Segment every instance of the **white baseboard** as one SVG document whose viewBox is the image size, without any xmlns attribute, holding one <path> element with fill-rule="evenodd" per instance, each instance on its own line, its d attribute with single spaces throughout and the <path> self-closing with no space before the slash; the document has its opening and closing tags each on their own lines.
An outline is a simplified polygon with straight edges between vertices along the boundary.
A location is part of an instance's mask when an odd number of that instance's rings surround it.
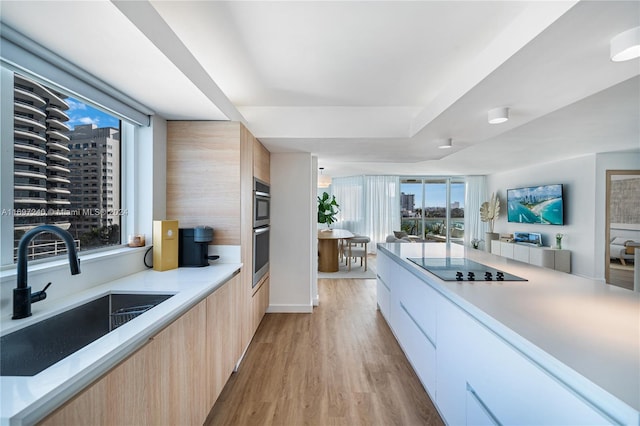
<svg viewBox="0 0 640 426">
<path fill-rule="evenodd" d="M 313 313 L 313 306 L 309 305 L 294 305 L 284 304 L 278 305 L 270 304 L 266 312 L 269 313 Z"/>
</svg>

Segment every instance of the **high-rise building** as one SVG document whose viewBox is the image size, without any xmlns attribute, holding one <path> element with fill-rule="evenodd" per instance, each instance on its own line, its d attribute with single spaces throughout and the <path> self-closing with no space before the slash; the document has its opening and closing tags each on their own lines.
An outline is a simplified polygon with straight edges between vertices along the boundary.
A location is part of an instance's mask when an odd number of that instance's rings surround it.
<svg viewBox="0 0 640 426">
<path fill-rule="evenodd" d="M 70 184 L 71 192 L 71 208 L 73 212 L 71 232 L 78 237 L 85 233 L 95 229 L 120 224 L 121 217 L 120 206 L 120 130 L 112 127 L 99 128 L 93 124 L 75 126 L 74 130 L 69 133 L 70 140 L 68 146 L 70 150 L 71 166 Z"/>
<path fill-rule="evenodd" d="M 68 210 L 70 204 L 69 197 L 69 150 L 67 146 L 69 139 L 65 134 L 70 129 L 65 123 L 70 119 L 65 112 L 69 109 L 65 96 L 19 74 L 15 74 L 14 81 L 14 227 L 17 239 L 22 232 L 42 224 L 53 224 L 67 230 L 70 226 Z"/>
<path fill-rule="evenodd" d="M 413 211 L 415 206 L 415 194 L 409 194 L 401 193 L 401 209 L 404 211 Z"/>
</svg>

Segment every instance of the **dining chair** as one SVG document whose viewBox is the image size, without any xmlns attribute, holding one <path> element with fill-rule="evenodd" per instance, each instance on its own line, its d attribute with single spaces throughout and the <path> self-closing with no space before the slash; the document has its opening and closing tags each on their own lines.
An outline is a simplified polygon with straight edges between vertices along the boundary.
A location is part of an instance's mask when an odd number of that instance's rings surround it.
<svg viewBox="0 0 640 426">
<path fill-rule="evenodd" d="M 347 240 L 347 259 L 348 271 L 352 270 L 351 269 L 351 263 L 352 259 L 360 258 L 360 266 L 364 266 L 364 271 L 367 271 L 367 246 L 370 241 L 370 237 L 358 235 Z"/>
</svg>

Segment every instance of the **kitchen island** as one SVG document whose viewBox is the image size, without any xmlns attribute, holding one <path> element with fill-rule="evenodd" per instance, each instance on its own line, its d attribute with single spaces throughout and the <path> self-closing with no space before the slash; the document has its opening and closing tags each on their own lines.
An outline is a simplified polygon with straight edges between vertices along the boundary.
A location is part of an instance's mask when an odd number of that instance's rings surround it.
<svg viewBox="0 0 640 426">
<path fill-rule="evenodd" d="M 91 288 L 61 300 L 44 311 L 35 309 L 33 316 L 19 321 L 11 321 L 9 315 L 2 315 L 2 327 L 3 335 L 80 305 L 87 301 L 111 293 L 172 294 L 170 298 L 125 324 L 35 375 L 23 377 L 9 376 L 0 377 L 0 422 L 1 426 L 12 425 L 33 424 L 43 419 L 58 407 L 83 391 L 113 369 L 126 364 L 138 351 L 155 344 L 152 351 L 157 354 L 160 347 L 156 338 L 197 306 L 201 306 L 199 319 L 204 319 L 208 305 L 202 305 L 221 288 L 234 279 L 243 264 L 225 263 L 202 268 L 182 268 L 161 272 L 148 270 Z M 86 424 L 103 422 L 85 413 L 81 415 L 80 423 Z M 207 335 L 206 327 L 198 327 L 196 339 Z M 207 417 L 210 401 L 204 401 L 200 409 Z M 165 372 L 155 371 L 152 375 L 160 377 Z M 119 389 L 120 396 L 126 395 L 127 389 Z M 169 366 L 158 366 L 168 371 Z M 202 350 L 201 355 L 208 355 Z M 140 398 L 139 390 L 136 397 Z"/>
<path fill-rule="evenodd" d="M 533 266 L 454 244 L 424 243 L 420 244 L 378 244 L 378 305 L 417 374 L 446 422 L 450 424 L 469 424 L 487 422 L 498 424 L 640 424 L 640 297 L 637 293 L 573 275 Z M 523 281 L 485 281 L 482 276 L 473 281 L 444 281 L 407 258 L 450 259 L 468 259 L 527 280 Z"/>
</svg>

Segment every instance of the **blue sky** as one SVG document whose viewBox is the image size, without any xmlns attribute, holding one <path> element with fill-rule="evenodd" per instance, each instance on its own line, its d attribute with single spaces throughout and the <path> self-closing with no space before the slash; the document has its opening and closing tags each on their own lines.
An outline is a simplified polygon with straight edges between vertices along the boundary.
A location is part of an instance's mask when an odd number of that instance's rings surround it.
<svg viewBox="0 0 640 426">
<path fill-rule="evenodd" d="M 66 124 L 70 126 L 73 131 L 76 125 L 90 124 L 94 124 L 98 127 L 119 127 L 119 119 L 116 118 L 88 105 L 83 102 L 71 97 L 70 97 L 65 100 L 69 106 L 69 108 L 66 112 L 70 119 Z"/>
<path fill-rule="evenodd" d="M 446 201 L 446 183 L 440 184 L 427 184 L 425 192 L 426 202 L 426 206 L 435 207 L 445 207 Z M 415 195 L 415 207 L 418 208 L 422 205 L 422 184 L 416 183 L 401 183 L 401 192 Z M 452 184 L 451 197 L 451 203 L 459 202 L 461 208 L 464 208 L 464 183 Z"/>
</svg>

